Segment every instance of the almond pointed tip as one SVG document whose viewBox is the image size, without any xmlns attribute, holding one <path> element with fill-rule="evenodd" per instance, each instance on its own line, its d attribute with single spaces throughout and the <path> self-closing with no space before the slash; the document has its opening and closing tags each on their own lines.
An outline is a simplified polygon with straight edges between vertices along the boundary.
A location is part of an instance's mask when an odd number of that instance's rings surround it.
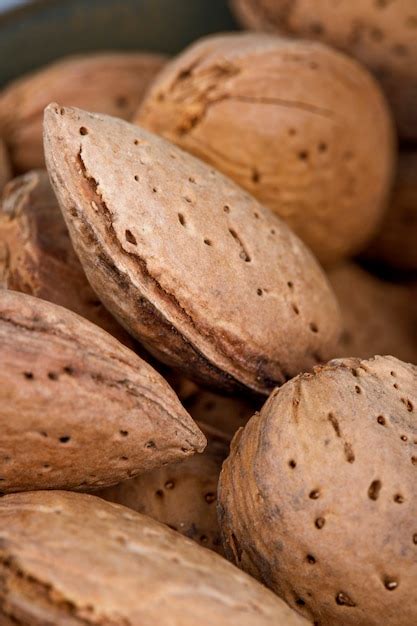
<svg viewBox="0 0 417 626">
<path fill-rule="evenodd" d="M 65 113 L 65 109 L 56 103 L 50 103 L 44 110 L 44 118 L 43 123 L 45 132 L 52 127 L 56 127 L 61 117 Z"/>
</svg>

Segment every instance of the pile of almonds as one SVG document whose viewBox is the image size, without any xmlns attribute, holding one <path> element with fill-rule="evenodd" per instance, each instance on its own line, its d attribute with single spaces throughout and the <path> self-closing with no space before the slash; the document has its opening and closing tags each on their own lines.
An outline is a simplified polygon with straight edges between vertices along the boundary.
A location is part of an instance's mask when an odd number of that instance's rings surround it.
<svg viewBox="0 0 417 626">
<path fill-rule="evenodd" d="M 215 34 L 196 42 L 172 60 L 152 53 L 99 53 L 62 59 L 6 86 L 0 94 L 0 604 L 1 625 L 132 626 L 417 626 L 417 158 L 416 7 L 413 1 L 336 3 L 303 1 L 232 0 L 237 17 L 254 32 Z"/>
</svg>

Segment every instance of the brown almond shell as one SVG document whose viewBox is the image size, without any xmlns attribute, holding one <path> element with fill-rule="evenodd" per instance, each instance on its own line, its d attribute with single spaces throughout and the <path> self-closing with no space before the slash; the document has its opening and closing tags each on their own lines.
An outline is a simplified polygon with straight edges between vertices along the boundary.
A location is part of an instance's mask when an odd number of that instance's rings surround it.
<svg viewBox="0 0 417 626">
<path fill-rule="evenodd" d="M 339 313 L 335 299 L 320 267 L 302 243 L 280 219 L 228 179 L 168 142 L 137 127 L 117 119 L 53 105 L 45 111 L 45 148 L 49 173 L 76 250 L 90 283 L 108 309 L 152 353 L 169 365 L 174 365 L 190 377 L 226 390 L 247 389 L 263 395 L 301 370 L 309 369 L 332 353 L 339 331 Z"/>
<path fill-rule="evenodd" d="M 7 143 L 14 168 L 18 173 L 44 167 L 44 159 L 42 137 L 43 109 L 52 101 L 58 100 L 63 104 L 79 107 L 112 115 L 125 119 L 130 119 L 140 103 L 147 88 L 166 60 L 163 55 L 139 52 L 96 52 L 91 54 L 83 54 L 65 57 L 36 71 L 19 78 L 6 86 L 0 94 L 0 133 Z"/>
<path fill-rule="evenodd" d="M 286 221 L 323 264 L 330 265 L 363 249 L 376 231 L 386 205 L 393 177 L 395 139 L 389 110 L 378 84 L 368 72 L 354 60 L 323 44 L 258 33 L 228 33 L 206 37 L 194 43 L 164 67 L 150 87 L 135 118 L 138 124 L 163 136 L 226 174 Z"/>
<path fill-rule="evenodd" d="M 224 626 L 300 626 L 308 624 L 273 594 L 219 556 L 147 517 L 89 495 L 53 491 L 8 495 L 0 500 L 0 619 L 3 624 L 23 624 L 30 626 L 64 624 L 70 626 L 167 626 Z"/>
<path fill-rule="evenodd" d="M 411 625 L 417 622 L 417 605 L 414 592 L 417 576 L 417 420 L 417 368 L 389 356 L 368 359 L 341 359 L 317 368 L 313 374 L 302 374 L 274 392 L 262 409 L 233 439 L 231 455 L 223 466 L 218 492 L 220 521 L 227 556 L 243 569 L 260 580 L 308 618 L 324 626 L 338 624 L 346 626 Z"/>
<path fill-rule="evenodd" d="M 104 307 L 90 286 L 78 258 L 73 249 L 67 228 L 54 193 L 51 187 L 46 171 L 38 170 L 30 172 L 15 179 L 8 184 L 3 195 L 0 211 L 0 243 L 4 248 L 5 261 L 0 280 L 6 288 L 29 294 L 65 307 L 103 328 L 133 350 L 137 348 L 133 339 L 116 321 Z"/>
<path fill-rule="evenodd" d="M 204 449 L 205 437 L 180 404 L 175 394 L 162 377 L 140 358 L 103 330 L 64 308 L 21 293 L 0 289 L 0 424 L 2 435 L 0 444 L 1 466 L 0 491 L 5 492 L 55 488 L 78 489 L 96 488 L 113 484 L 159 466 L 179 460 Z"/>
<path fill-rule="evenodd" d="M 394 113 L 400 135 L 404 140 L 417 140 L 417 110 L 415 105 L 417 94 L 417 39 L 416 35 L 417 17 L 415 0 L 388 1 L 384 0 L 349 0 L 349 2 L 330 2 L 326 0 L 231 0 L 231 6 L 242 25 L 252 30 L 266 31 L 320 41 L 342 50 L 358 60 L 372 71 L 384 89 Z"/>
</svg>

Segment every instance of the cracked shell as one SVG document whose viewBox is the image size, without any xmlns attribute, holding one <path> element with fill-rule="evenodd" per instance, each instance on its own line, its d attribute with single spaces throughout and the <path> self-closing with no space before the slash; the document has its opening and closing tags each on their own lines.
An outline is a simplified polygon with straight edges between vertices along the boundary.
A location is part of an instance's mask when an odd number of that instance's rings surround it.
<svg viewBox="0 0 417 626">
<path fill-rule="evenodd" d="M 76 250 L 90 283 L 105 305 L 128 330 L 153 354 L 169 365 L 174 365 L 190 377 L 226 390 L 247 389 L 264 394 L 287 379 L 332 355 L 340 326 L 337 303 L 322 271 L 308 250 L 280 219 L 227 178 L 165 140 L 121 120 L 50 104 L 45 113 L 45 150 L 49 173 Z"/>
<path fill-rule="evenodd" d="M 223 554 L 216 508 L 218 478 L 223 462 L 229 454 L 229 437 L 205 424 L 198 422 L 199 426 L 206 436 L 208 441 L 207 447 L 202 454 L 195 455 L 184 461 L 164 466 L 130 480 L 97 492 L 97 495 L 109 501 L 120 504 L 153 518 L 210 549 Z"/>
<path fill-rule="evenodd" d="M 137 345 L 130 336 L 116 321 L 104 307 L 90 286 L 78 258 L 73 249 L 66 225 L 45 171 L 38 170 L 30 172 L 15 179 L 6 186 L 0 207 L 0 244 L 3 248 L 4 260 L 4 267 L 0 268 L 0 282 L 7 288 L 29 294 L 65 307 L 100 326 L 130 348 L 136 349 Z"/>
<path fill-rule="evenodd" d="M 307 626 L 307 622 L 294 612 L 272 593 L 222 558 L 147 517 L 90 495 L 52 491 L 9 495 L 0 499 L 0 621 L 4 624 L 24 624 L 28 626 L 43 624 L 65 624 L 69 626 L 196 626 Z"/>
<path fill-rule="evenodd" d="M 137 52 L 104 52 L 65 57 L 35 72 L 30 73 L 9 84 L 0 94 L 0 131 L 10 151 L 10 157 L 16 172 L 20 173 L 36 168 L 44 168 L 44 156 L 42 138 L 42 128 L 43 110 L 51 101 L 58 100 L 63 104 L 80 107 L 116 116 L 125 119 L 130 119 L 140 103 L 148 86 L 165 62 L 165 57 L 161 55 Z"/>
<path fill-rule="evenodd" d="M 167 138 L 222 171 L 283 218 L 311 249 L 322 263 L 329 265 L 360 250 L 373 235 L 383 214 L 392 179 L 394 156 L 394 135 L 388 108 L 376 82 L 357 62 L 322 44 L 253 33 L 233 33 L 207 37 L 193 44 L 164 68 L 152 84 L 135 119 L 142 126 Z"/>
<path fill-rule="evenodd" d="M 400 134 L 403 139 L 413 140 L 417 139 L 417 110 L 415 105 L 417 94 L 417 39 L 416 35 L 417 15 L 415 0 L 353 0 L 339 2 L 326 0 L 231 0 L 231 4 L 241 22 L 247 29 L 273 32 L 322 41 L 344 51 L 361 62 L 373 72 L 383 87 L 393 109 Z"/>
<path fill-rule="evenodd" d="M 140 358 L 103 330 L 64 308 L 22 293 L 0 289 L 0 418 L 1 492 L 54 488 L 85 489 L 110 485 L 161 465 L 183 459 L 205 448 L 205 437 L 181 405 L 176 395 L 162 377 Z"/>
<path fill-rule="evenodd" d="M 341 624 L 345 626 L 411 626 L 417 622 L 417 605 L 415 598 L 417 569 L 417 368 L 389 356 L 377 357 L 366 361 L 352 358 L 337 360 L 297 377 L 272 394 L 259 415 L 252 418 L 246 427 L 235 436 L 230 457 L 223 466 L 218 492 L 220 521 L 227 557 L 268 586 L 304 615 L 322 626 Z"/>
</svg>

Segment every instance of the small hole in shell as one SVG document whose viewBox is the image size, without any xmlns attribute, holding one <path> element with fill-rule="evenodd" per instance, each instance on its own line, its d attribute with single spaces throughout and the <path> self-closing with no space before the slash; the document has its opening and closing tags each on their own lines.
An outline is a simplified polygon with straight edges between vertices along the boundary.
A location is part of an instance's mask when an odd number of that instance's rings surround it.
<svg viewBox="0 0 417 626">
<path fill-rule="evenodd" d="M 132 232 L 128 229 L 126 230 L 125 231 L 125 238 L 127 242 L 133 245 L 137 245 L 137 241 L 135 237 Z"/>
<path fill-rule="evenodd" d="M 82 126 L 83 127 L 80 127 L 79 131 L 80 135 L 83 135 L 84 136 L 88 134 L 88 131 L 86 127 Z"/>
<path fill-rule="evenodd" d="M 378 425 L 379 424 L 383 426 L 387 425 L 386 424 L 386 421 L 384 417 L 381 415 L 380 414 L 377 418 Z"/>
<path fill-rule="evenodd" d="M 288 464 L 290 468 L 294 469 L 296 466 L 297 465 L 295 460 L 294 459 L 290 459 L 292 460 L 289 460 Z"/>
<path fill-rule="evenodd" d="M 383 580 L 384 587 L 388 590 L 391 591 L 396 590 L 399 584 L 398 581 L 394 579 L 389 577 L 385 577 Z"/>
<path fill-rule="evenodd" d="M 325 523 L 325 519 L 322 517 L 318 517 L 317 519 L 316 517 L 315 524 L 316 528 L 321 529 L 324 527 Z"/>
<path fill-rule="evenodd" d="M 254 184 L 258 184 L 260 181 L 261 177 L 259 172 L 255 167 L 252 171 L 252 181 Z"/>
<path fill-rule="evenodd" d="M 338 605 L 341 606 L 355 607 L 357 605 L 356 604 L 347 594 L 343 592 L 339 592 L 336 596 L 335 600 Z"/>
<path fill-rule="evenodd" d="M 378 499 L 382 486 L 382 484 L 380 480 L 374 480 L 371 484 L 368 489 L 368 495 L 369 499 L 375 501 Z"/>
</svg>

